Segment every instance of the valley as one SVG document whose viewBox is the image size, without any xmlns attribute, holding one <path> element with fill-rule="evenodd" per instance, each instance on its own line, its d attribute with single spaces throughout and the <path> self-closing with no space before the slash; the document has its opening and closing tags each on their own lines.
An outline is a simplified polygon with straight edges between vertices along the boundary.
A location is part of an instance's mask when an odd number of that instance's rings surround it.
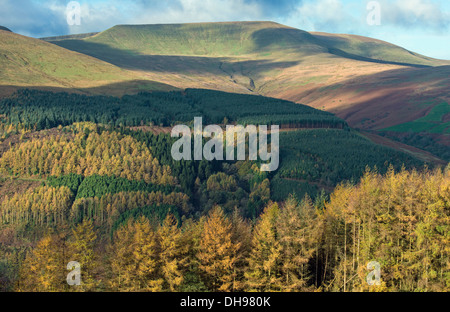
<svg viewBox="0 0 450 312">
<path fill-rule="evenodd" d="M 450 61 L 432 59 L 379 40 L 357 36 L 306 32 L 271 22 L 250 22 L 246 23 L 216 23 L 173 25 L 116 26 L 106 31 L 81 39 L 74 39 L 61 37 L 54 41 L 50 37 L 46 40 L 62 47 L 95 57 L 124 69 L 144 75 L 148 79 L 161 82 L 179 88 L 202 88 L 241 93 L 257 94 L 289 100 L 332 112 L 344 119 L 353 127 L 369 130 L 381 130 L 398 125 L 406 125 L 422 117 L 442 102 L 448 103 L 450 68 Z M 435 129 L 414 130 L 440 145 L 449 146 L 448 125 L 437 119 Z"/>
<path fill-rule="evenodd" d="M 0 27 L 0 291 L 225 292 L 448 291 L 450 283 L 449 263 L 450 151 L 450 61 L 434 59 L 376 39 L 352 35 L 309 32 L 275 23 L 254 21 L 180 24 L 120 25 L 98 32 L 36 39 L 11 32 L 7 27 Z M 226 126 L 280 126 L 278 147 L 273 146 L 272 135 L 267 136 L 271 154 L 276 153 L 277 171 L 260 170 L 271 161 L 261 157 L 232 160 L 214 146 L 215 159 L 174 158 L 172 148 L 179 137 L 172 136 L 173 128 L 182 125 L 189 135 L 197 129 L 195 119 L 201 117 L 204 125 L 217 125 L 226 137 Z M 383 265 L 383 281 L 373 287 L 365 279 L 367 263 L 375 259 Z M 67 264 L 75 260 L 83 267 L 79 286 L 67 283 Z M 210 136 L 203 134 L 199 139 L 186 143 L 186 150 L 209 143 Z M 241 145 L 250 149 L 250 135 Z"/>
</svg>

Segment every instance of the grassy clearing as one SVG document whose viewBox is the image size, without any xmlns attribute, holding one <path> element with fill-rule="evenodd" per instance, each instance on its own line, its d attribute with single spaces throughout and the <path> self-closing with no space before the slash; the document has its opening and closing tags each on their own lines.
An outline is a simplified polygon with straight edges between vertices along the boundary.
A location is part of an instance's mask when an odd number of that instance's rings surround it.
<svg viewBox="0 0 450 312">
<path fill-rule="evenodd" d="M 450 122 L 443 122 L 444 116 L 450 113 L 450 106 L 447 102 L 442 102 L 431 109 L 429 113 L 425 116 L 413 121 L 382 129 L 382 131 L 403 132 L 409 132 L 418 133 L 425 132 L 437 134 L 450 134 Z"/>
<path fill-rule="evenodd" d="M 447 102 L 443 102 L 433 107 L 433 108 L 426 116 L 419 119 L 416 121 L 423 122 L 441 122 L 443 118 L 446 114 L 450 113 L 450 104 L 446 103 Z"/>
</svg>

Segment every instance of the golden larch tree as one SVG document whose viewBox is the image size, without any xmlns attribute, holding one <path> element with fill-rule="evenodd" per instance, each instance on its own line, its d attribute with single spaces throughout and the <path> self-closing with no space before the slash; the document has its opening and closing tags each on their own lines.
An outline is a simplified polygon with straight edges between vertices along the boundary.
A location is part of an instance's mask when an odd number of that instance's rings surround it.
<svg viewBox="0 0 450 312">
<path fill-rule="evenodd" d="M 199 250 L 197 256 L 199 260 L 199 267 L 203 274 L 206 285 L 213 291 L 232 291 L 236 273 L 235 269 L 237 257 L 237 253 L 241 244 L 232 241 L 232 225 L 229 219 L 224 215 L 223 211 L 219 206 L 215 206 L 210 212 L 204 224 L 199 245 Z"/>
</svg>

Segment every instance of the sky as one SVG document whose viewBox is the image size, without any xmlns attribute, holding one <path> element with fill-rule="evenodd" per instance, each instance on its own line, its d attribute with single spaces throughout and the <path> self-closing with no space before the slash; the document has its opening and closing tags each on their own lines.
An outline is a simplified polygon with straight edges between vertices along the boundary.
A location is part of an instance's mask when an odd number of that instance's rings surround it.
<svg viewBox="0 0 450 312">
<path fill-rule="evenodd" d="M 364 0 L 129 0 L 125 1 L 113 0 L 81 0 L 73 2 L 66 0 L 0 0 L 0 25 L 5 26 L 17 33 L 38 38 L 42 37 L 103 31 L 117 24 L 146 24 L 235 21 L 271 21 L 308 31 L 355 34 L 384 40 L 401 46 L 409 50 L 432 57 L 450 60 L 450 0 L 380 0 L 376 1 Z M 74 17 L 79 16 L 79 22 Z"/>
</svg>

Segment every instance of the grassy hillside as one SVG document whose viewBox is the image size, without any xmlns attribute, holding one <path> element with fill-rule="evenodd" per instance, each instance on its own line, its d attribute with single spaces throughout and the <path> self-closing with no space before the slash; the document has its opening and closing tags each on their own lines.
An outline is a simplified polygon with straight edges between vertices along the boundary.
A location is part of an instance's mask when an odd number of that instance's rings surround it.
<svg viewBox="0 0 450 312">
<path fill-rule="evenodd" d="M 251 93 L 259 88 L 260 80 L 297 64 L 302 58 L 328 52 L 327 48 L 322 46 L 318 40 L 306 32 L 270 22 L 239 22 L 231 23 L 174 24 L 168 25 L 119 25 L 93 36 L 84 39 L 48 40 L 56 45 L 101 59 L 122 68 L 129 69 L 140 73 L 144 72 L 147 78 L 183 88 L 204 88 L 243 93 Z"/>
<path fill-rule="evenodd" d="M 90 33 L 86 33 L 78 34 L 66 35 L 58 36 L 46 37 L 40 38 L 41 40 L 48 41 L 68 40 L 73 39 L 82 39 L 90 37 L 95 35 L 99 33 L 97 32 L 94 32 Z"/>
<path fill-rule="evenodd" d="M 141 77 L 113 65 L 92 57 L 61 48 L 57 46 L 44 41 L 23 36 L 5 31 L 0 31 L 0 82 L 0 86 L 12 86 L 57 87 L 73 89 L 98 87 L 120 82 L 131 82 Z M 161 84 L 148 81 L 149 90 L 156 89 L 163 89 Z"/>
<path fill-rule="evenodd" d="M 270 22 L 232 22 L 228 23 L 207 23 L 152 25 L 118 25 L 96 35 L 85 39 L 84 41 L 91 44 L 103 45 L 113 49 L 123 50 L 135 53 L 151 55 L 174 55 L 197 56 L 240 56 L 248 54 L 262 54 L 277 51 L 281 48 L 285 50 L 292 49 L 293 51 L 313 54 L 327 51 L 315 38 L 307 32 Z"/>
<path fill-rule="evenodd" d="M 449 65 L 450 61 L 439 60 L 424 56 L 387 42 L 371 38 L 361 36 L 344 34 L 333 34 L 318 32 L 312 32 L 311 34 L 329 47 L 331 53 L 335 52 L 336 54 L 351 57 L 360 58 L 361 60 L 368 59 L 405 64 L 421 65 L 428 66 Z"/>
<path fill-rule="evenodd" d="M 420 55 L 389 43 L 374 39 L 351 35 L 341 35 L 318 33 L 311 33 L 272 22 L 227 22 L 223 23 L 160 24 L 150 25 L 118 25 L 100 33 L 83 35 L 86 45 L 77 49 L 100 56 L 100 49 L 120 50 L 143 55 L 166 55 L 205 56 L 209 57 L 255 55 L 262 57 L 267 57 L 273 53 L 280 54 L 294 53 L 298 57 L 327 53 L 351 59 L 371 60 L 407 64 L 432 66 L 448 64 L 450 63 Z M 50 41 L 64 41 L 57 44 L 76 49 L 71 39 L 83 39 L 70 36 L 58 38 L 46 38 Z"/>
<path fill-rule="evenodd" d="M 421 118 L 415 120 L 411 122 L 401 124 L 391 127 L 383 129 L 384 131 L 405 132 L 413 132 L 418 133 L 426 131 L 430 133 L 441 133 L 450 134 L 450 122 L 445 120 L 446 116 L 449 116 L 450 112 L 450 106 L 447 102 L 442 102 L 431 109 L 427 115 Z"/>
</svg>

